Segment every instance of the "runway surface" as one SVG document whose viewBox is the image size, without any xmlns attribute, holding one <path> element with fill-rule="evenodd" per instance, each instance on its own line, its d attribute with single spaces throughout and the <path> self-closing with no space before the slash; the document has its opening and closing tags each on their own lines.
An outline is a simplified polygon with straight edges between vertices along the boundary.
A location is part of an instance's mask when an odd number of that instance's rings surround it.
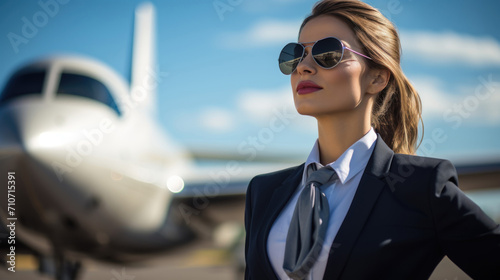
<svg viewBox="0 0 500 280">
<path fill-rule="evenodd" d="M 78 280 L 93 280 L 97 279 L 114 280 L 138 280 L 161 279 L 177 279 L 181 280 L 196 279 L 214 279 L 227 280 L 242 279 L 243 275 L 238 273 L 237 267 L 234 263 L 236 259 L 225 250 L 216 248 L 207 242 L 197 242 L 182 248 L 177 249 L 167 254 L 159 256 L 153 259 L 137 265 L 125 265 L 102 263 L 91 260 L 84 261 L 84 267 Z M 0 279 L 25 280 L 49 280 L 54 278 L 38 273 L 36 259 L 28 255 L 18 256 L 18 262 L 15 273 L 7 271 L 5 267 L 0 267 Z"/>
</svg>

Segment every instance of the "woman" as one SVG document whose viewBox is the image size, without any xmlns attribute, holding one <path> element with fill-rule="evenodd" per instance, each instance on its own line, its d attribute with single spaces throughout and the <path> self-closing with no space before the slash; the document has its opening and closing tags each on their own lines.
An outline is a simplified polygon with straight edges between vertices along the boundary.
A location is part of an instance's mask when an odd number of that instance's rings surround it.
<svg viewBox="0 0 500 280">
<path fill-rule="evenodd" d="M 474 279 L 500 279 L 500 227 L 487 216 L 457 188 L 457 174 L 449 161 L 414 156 L 421 113 L 421 104 L 418 94 L 403 73 L 400 66 L 400 42 L 394 26 L 379 11 L 364 3 L 353 0 L 325 0 L 316 4 L 311 15 L 305 19 L 299 32 L 299 43 L 291 43 L 284 47 L 279 59 L 280 70 L 285 74 L 290 74 L 294 101 L 299 114 L 315 116 L 318 126 L 318 139 L 304 165 L 256 177 L 250 182 L 247 192 L 245 220 L 246 232 L 246 279 L 427 279 L 445 254 Z"/>
</svg>

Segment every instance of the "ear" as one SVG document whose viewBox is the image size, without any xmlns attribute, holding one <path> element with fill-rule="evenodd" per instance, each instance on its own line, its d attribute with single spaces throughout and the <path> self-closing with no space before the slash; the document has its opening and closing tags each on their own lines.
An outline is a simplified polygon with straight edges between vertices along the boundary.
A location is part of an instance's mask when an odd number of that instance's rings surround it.
<svg viewBox="0 0 500 280">
<path fill-rule="evenodd" d="M 366 92 L 370 94 L 377 94 L 383 90 L 387 85 L 391 76 L 390 71 L 384 68 L 373 68 L 375 69 L 370 69 L 368 75 L 368 84 Z"/>
</svg>

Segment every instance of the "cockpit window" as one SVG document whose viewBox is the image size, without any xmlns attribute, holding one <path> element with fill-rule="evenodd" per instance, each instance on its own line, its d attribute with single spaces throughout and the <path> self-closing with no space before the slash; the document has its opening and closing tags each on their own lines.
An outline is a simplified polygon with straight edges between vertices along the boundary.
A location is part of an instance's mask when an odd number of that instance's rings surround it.
<svg viewBox="0 0 500 280">
<path fill-rule="evenodd" d="M 41 95 L 45 78 L 46 72 L 45 70 L 41 71 L 42 70 L 34 72 L 27 72 L 16 74 L 9 80 L 0 96 L 0 104 L 5 103 L 10 100 L 21 96 L 34 94 Z"/>
<path fill-rule="evenodd" d="M 121 114 L 111 94 L 108 89 L 104 84 L 97 80 L 89 77 L 76 74 L 64 73 L 61 76 L 60 82 L 57 94 L 63 94 L 74 95 L 89 98 L 100 102 L 105 104 L 112 109 L 119 115 Z"/>
</svg>

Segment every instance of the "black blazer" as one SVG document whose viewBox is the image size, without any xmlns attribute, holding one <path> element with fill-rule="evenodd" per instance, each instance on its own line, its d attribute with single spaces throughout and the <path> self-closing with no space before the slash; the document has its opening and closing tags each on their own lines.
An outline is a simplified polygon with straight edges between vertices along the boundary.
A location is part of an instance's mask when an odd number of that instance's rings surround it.
<svg viewBox="0 0 500 280">
<path fill-rule="evenodd" d="M 323 279 L 428 279 L 434 269 L 441 260 L 446 255 L 465 272 L 475 279 L 500 279 L 500 226 L 493 221 L 475 204 L 458 189 L 456 170 L 449 161 L 394 153 L 382 140 L 379 136 L 373 153 L 363 174 L 350 208 L 330 249 L 326 270 Z M 267 255 L 267 241 L 270 230 L 275 220 L 293 194 L 301 179 L 304 165 L 272 173 L 257 176 L 250 182 L 247 192 L 245 215 L 246 239 L 245 250 L 246 264 L 245 279 L 277 279 Z"/>
</svg>

